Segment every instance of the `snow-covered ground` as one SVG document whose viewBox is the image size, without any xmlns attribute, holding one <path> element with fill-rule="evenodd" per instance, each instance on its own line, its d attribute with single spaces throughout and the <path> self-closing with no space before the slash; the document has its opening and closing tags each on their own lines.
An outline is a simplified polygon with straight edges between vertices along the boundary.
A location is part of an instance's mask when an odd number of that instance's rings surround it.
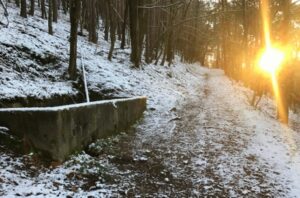
<svg viewBox="0 0 300 198">
<path fill-rule="evenodd" d="M 69 50 L 69 30 L 68 17 L 62 14 L 59 22 L 53 24 L 54 36 L 48 34 L 47 21 L 40 18 L 38 10 L 35 17 L 28 17 L 28 19 L 24 19 L 19 16 L 19 10 L 10 4 L 8 10 L 10 14 L 9 18 L 10 22 L 9 28 L 0 27 L 0 70 L 2 75 L 0 77 L 1 86 L 0 93 L 0 98 L 36 97 L 37 98 L 50 98 L 56 95 L 76 95 L 77 91 L 66 77 L 67 73 Z M 87 32 L 84 32 L 85 36 L 79 36 L 78 47 L 78 66 L 84 63 L 87 73 L 88 86 L 90 91 L 106 97 L 120 97 L 136 95 L 143 95 L 149 92 L 160 93 L 162 98 L 172 92 L 172 88 L 163 89 L 165 84 L 172 84 L 166 78 L 172 74 L 172 70 L 165 67 L 150 65 L 141 69 L 131 69 L 132 65 L 129 60 L 130 49 L 120 50 L 117 42 L 115 51 L 113 60 L 109 62 L 106 58 L 109 50 L 109 43 L 103 39 L 103 31 L 99 31 L 100 41 L 98 45 L 92 44 L 87 41 Z M 145 89 L 147 84 L 152 84 L 154 85 Z"/>
<path fill-rule="evenodd" d="M 229 81 L 220 71 L 212 71 L 209 83 L 213 92 L 212 94 L 216 101 L 220 100 L 223 107 L 230 115 L 236 115 L 231 117 L 232 122 L 236 126 L 229 130 L 234 133 L 238 133 L 238 139 L 244 142 L 239 146 L 240 150 L 239 157 L 244 158 L 237 161 L 238 164 L 231 173 L 238 170 L 240 183 L 249 185 L 253 191 L 248 189 L 244 192 L 255 192 L 257 196 L 261 192 L 267 192 L 272 197 L 300 197 L 300 188 L 299 184 L 300 180 L 300 155 L 298 146 L 299 144 L 299 134 L 300 130 L 296 126 L 292 129 L 281 124 L 275 119 L 276 111 L 272 100 L 268 98 L 264 98 L 258 110 L 253 109 L 249 104 L 251 93 L 246 89 Z M 292 118 L 291 122 L 298 123 L 300 121 L 297 115 L 292 113 Z M 252 170 L 248 167 L 243 165 L 243 161 L 250 162 Z M 248 180 L 251 173 L 257 181 Z M 226 115 L 225 112 L 220 114 Z M 261 178 L 256 177 L 260 175 Z"/>
<path fill-rule="evenodd" d="M 55 95 L 75 95 L 76 91 L 72 86 L 71 82 L 67 81 L 63 76 L 67 66 L 67 49 L 68 45 L 67 36 L 67 27 L 63 25 L 55 24 L 55 30 L 63 33 L 59 37 L 55 36 L 51 36 L 47 34 L 47 21 L 37 17 L 33 18 L 23 19 L 18 15 L 18 10 L 15 8 L 9 8 L 8 10 L 10 14 L 9 17 L 10 24 L 8 28 L 0 27 L 0 33 L 0 67 L 1 75 L 0 79 L 1 83 L 0 96 L 1 99 L 10 99 L 26 97 L 49 98 Z"/>
<path fill-rule="evenodd" d="M 148 96 L 148 108 L 143 119 L 129 131 L 105 140 L 99 140 L 92 144 L 84 151 L 73 156 L 63 164 L 41 162 L 34 154 L 22 156 L 16 154 L 4 145 L 0 145 L 0 197 L 64 197 L 68 196 L 79 197 L 199 197 L 207 196 L 222 197 L 300 197 L 300 180 L 299 131 L 299 117 L 293 113 L 290 128 L 283 126 L 274 118 L 275 110 L 272 100 L 264 97 L 258 109 L 251 107 L 249 103 L 252 92 L 230 80 L 219 70 L 212 70 L 201 67 L 197 64 L 184 64 L 177 61 L 170 67 L 145 65 L 140 69 L 132 69 L 129 60 L 129 50 L 117 50 L 112 62 L 106 59 L 109 46 L 102 38 L 98 46 L 88 43 L 85 37 L 79 37 L 79 52 L 87 69 L 89 91 L 102 93 L 115 97 L 138 95 Z M 65 75 L 67 68 L 68 46 L 68 35 L 69 27 L 66 22 L 67 18 L 54 25 L 54 37 L 47 34 L 47 22 L 37 17 L 30 17 L 25 21 L 18 16 L 16 8 L 9 8 L 10 28 L 0 28 L 1 75 L 0 96 L 6 98 L 34 96 L 47 99 L 57 94 L 77 95 L 77 91 L 70 82 L 66 81 Z M 39 62 L 41 58 L 32 60 L 28 57 L 44 57 L 50 55 L 55 57 L 51 64 L 47 64 L 48 70 Z M 3 54 L 11 58 L 11 66 L 22 67 L 19 73 L 7 66 Z M 0 128 L 2 138 L 12 139 L 5 128 Z M 33 64 L 32 71 L 36 72 L 33 76 L 30 70 L 23 70 Z M 28 53 L 23 53 L 24 46 Z"/>
</svg>

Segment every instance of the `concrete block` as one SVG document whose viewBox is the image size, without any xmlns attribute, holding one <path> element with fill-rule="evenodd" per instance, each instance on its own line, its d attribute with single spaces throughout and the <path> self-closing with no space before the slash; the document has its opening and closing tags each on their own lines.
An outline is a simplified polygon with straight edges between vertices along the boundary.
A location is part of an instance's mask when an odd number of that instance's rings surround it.
<svg viewBox="0 0 300 198">
<path fill-rule="evenodd" d="M 106 137 L 117 133 L 130 127 L 135 121 L 141 117 L 146 108 L 146 97 L 137 97 L 135 98 L 108 100 L 88 103 L 84 103 L 73 105 L 68 105 L 55 107 L 33 108 L 8 108 L 0 109 L 0 125 L 9 128 L 12 133 L 17 136 L 28 140 L 32 146 L 46 153 L 51 156 L 53 160 L 64 161 L 70 154 L 83 148 L 96 139 Z"/>
</svg>

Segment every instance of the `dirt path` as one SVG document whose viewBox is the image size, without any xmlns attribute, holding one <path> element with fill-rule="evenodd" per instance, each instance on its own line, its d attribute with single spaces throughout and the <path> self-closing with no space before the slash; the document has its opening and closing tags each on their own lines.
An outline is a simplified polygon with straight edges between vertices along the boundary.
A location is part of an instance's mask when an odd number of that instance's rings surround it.
<svg viewBox="0 0 300 198">
<path fill-rule="evenodd" d="M 146 116 L 144 122 L 140 123 L 134 134 L 123 147 L 130 153 L 124 152 L 124 156 L 134 156 L 133 163 L 127 163 L 125 168 L 121 162 L 127 161 L 123 156 L 118 166 L 122 169 L 132 171 L 131 190 L 132 195 L 137 195 L 161 197 L 200 197 L 207 196 L 230 197 L 240 197 L 244 196 L 251 197 L 284 197 L 286 190 L 281 183 L 274 180 L 279 173 L 274 170 L 271 165 L 258 159 L 256 155 L 247 152 L 247 148 L 253 137 L 254 130 L 245 124 L 245 120 L 239 112 L 232 107 L 232 103 L 228 102 L 228 92 L 216 89 L 216 83 L 220 83 L 220 72 L 212 72 L 199 76 L 199 83 L 194 88 L 186 91 L 186 101 L 177 109 L 172 109 L 168 112 L 154 112 Z M 171 117 L 167 123 L 165 117 Z"/>
<path fill-rule="evenodd" d="M 283 187 L 268 177 L 272 174 L 272 168 L 266 164 L 262 164 L 255 156 L 247 153 L 247 148 L 252 139 L 253 131 L 246 126 L 240 112 L 236 111 L 228 101 L 226 93 L 216 89 L 216 84 L 222 74 L 213 72 L 206 75 L 206 82 L 204 86 L 196 90 L 197 95 L 190 100 L 186 102 L 180 112 L 180 114 L 183 119 L 178 122 L 175 135 L 172 142 L 173 153 L 178 153 L 189 158 L 188 163 L 175 168 L 175 172 L 179 172 L 183 170 L 182 178 L 189 178 L 192 182 L 192 195 L 196 195 L 201 197 L 207 195 L 225 197 L 257 196 L 272 197 L 283 196 Z M 184 140 L 184 145 L 177 144 L 178 140 Z"/>
</svg>

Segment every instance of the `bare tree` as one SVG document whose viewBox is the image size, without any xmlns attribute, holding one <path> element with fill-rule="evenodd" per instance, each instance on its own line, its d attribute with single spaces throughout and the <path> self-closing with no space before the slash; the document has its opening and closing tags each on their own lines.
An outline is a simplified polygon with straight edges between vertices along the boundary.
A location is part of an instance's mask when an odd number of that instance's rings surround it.
<svg viewBox="0 0 300 198">
<path fill-rule="evenodd" d="M 279 97 L 277 106 L 278 118 L 282 123 L 287 124 L 288 124 L 289 120 L 289 115 L 290 95 L 292 90 L 291 89 L 291 68 L 289 68 L 290 63 L 287 62 L 285 66 L 280 73 L 279 82 L 280 97 Z M 288 46 L 290 37 L 291 21 L 291 7 L 292 3 L 291 0 L 284 0 L 283 2 L 282 0 L 283 19 L 281 25 L 281 37 L 283 45 L 284 45 Z"/>
<path fill-rule="evenodd" d="M 21 0 L 21 7 L 20 16 L 26 18 L 27 18 L 27 5 L 26 0 Z"/>
<path fill-rule="evenodd" d="M 41 2 L 41 15 L 43 16 L 40 16 L 44 19 L 46 19 L 47 18 L 46 13 L 45 0 L 40 0 Z"/>
<path fill-rule="evenodd" d="M 20 0 L 15 0 L 16 6 L 19 7 L 20 7 Z"/>
<path fill-rule="evenodd" d="M 110 32 L 111 44 L 108 56 L 108 60 L 110 60 L 111 61 L 113 53 L 115 43 L 116 39 L 116 22 L 114 10 L 114 3 L 113 5 L 114 1 L 113 0 L 109 0 L 108 2 L 107 0 L 107 4 L 109 12 L 110 29 Z"/>
<path fill-rule="evenodd" d="M 90 1 L 86 2 L 87 4 L 88 22 L 89 40 L 90 42 L 97 43 L 98 38 L 97 37 L 97 30 L 96 32 L 97 26 L 97 9 L 96 4 L 97 6 L 97 0 L 89 0 Z"/>
<path fill-rule="evenodd" d="M 140 27 L 139 29 L 140 22 L 139 15 L 140 17 L 138 6 L 140 5 L 140 1 L 138 0 L 127 0 L 127 1 L 129 8 L 130 29 L 131 47 L 131 60 L 134 64 L 135 67 L 139 67 L 140 63 L 140 50 L 141 52 L 140 45 Z"/>
<path fill-rule="evenodd" d="M 121 49 L 124 49 L 125 48 L 126 40 L 126 29 L 127 25 L 128 13 L 129 9 L 128 7 L 128 3 L 125 3 L 124 17 L 123 17 L 122 32 L 121 45 Z"/>
<path fill-rule="evenodd" d="M 77 34 L 79 22 L 81 7 L 81 0 L 70 0 L 70 20 L 71 24 L 70 37 L 70 50 L 69 65 L 68 72 L 69 70 L 69 75 L 72 80 L 75 80 L 77 77 Z"/>
<path fill-rule="evenodd" d="M 52 8 L 53 4 L 53 0 L 49 0 L 48 5 L 49 3 L 48 7 L 49 5 L 48 12 L 48 33 L 52 35 L 53 35 L 53 28 L 52 24 L 53 16 Z"/>
<path fill-rule="evenodd" d="M 35 0 L 30 0 L 30 9 L 29 14 L 33 16 L 34 15 L 35 7 Z"/>
<path fill-rule="evenodd" d="M 58 20 L 58 0 L 52 0 L 52 13 L 53 11 L 52 16 L 53 16 L 52 19 L 53 17 L 53 22 L 55 22 L 55 24 Z"/>
</svg>

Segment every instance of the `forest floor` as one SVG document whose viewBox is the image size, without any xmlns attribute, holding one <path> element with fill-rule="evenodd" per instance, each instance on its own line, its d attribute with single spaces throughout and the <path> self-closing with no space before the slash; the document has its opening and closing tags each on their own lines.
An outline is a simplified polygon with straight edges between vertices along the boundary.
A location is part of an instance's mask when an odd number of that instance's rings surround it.
<svg viewBox="0 0 300 198">
<path fill-rule="evenodd" d="M 300 193 L 300 134 L 300 116 L 291 111 L 291 121 L 289 127 L 281 125 L 275 118 L 276 112 L 272 99 L 264 96 L 257 110 L 250 105 L 252 91 L 227 78 L 222 71 L 202 67 L 198 64 L 186 64 L 176 60 L 171 67 L 144 65 L 139 69 L 130 69 L 129 50 L 116 49 L 112 62 L 107 60 L 109 45 L 100 32 L 100 45 L 90 44 L 83 35 L 79 37 L 79 63 L 83 60 L 88 73 L 87 77 L 89 90 L 93 93 L 101 93 L 105 98 L 144 95 L 148 97 L 148 107 L 142 119 L 128 131 L 124 131 L 120 135 L 106 139 L 98 140 L 83 151 L 72 156 L 63 164 L 42 161 L 36 154 L 19 155 L 4 144 L 1 138 L 14 139 L 5 129 L 0 127 L 0 197 L 121 197 L 280 197 L 299 197 Z M 68 42 L 69 28 L 66 16 L 61 13 L 62 20 L 54 25 L 54 36 L 47 34 L 47 21 L 34 16 L 24 20 L 18 16 L 18 10 L 10 4 L 10 27 L 0 29 L 0 100 L 31 97 L 43 100 L 57 95 L 76 96 L 79 92 L 66 77 L 68 54 Z"/>
</svg>

